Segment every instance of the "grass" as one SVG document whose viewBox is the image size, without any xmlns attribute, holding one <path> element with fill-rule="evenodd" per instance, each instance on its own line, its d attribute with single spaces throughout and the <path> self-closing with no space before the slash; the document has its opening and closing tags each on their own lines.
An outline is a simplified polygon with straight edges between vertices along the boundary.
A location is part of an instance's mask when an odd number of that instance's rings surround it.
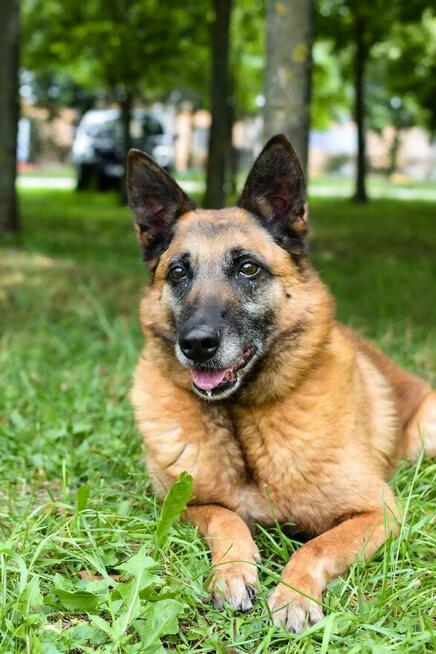
<svg viewBox="0 0 436 654">
<path fill-rule="evenodd" d="M 409 199 L 418 199 L 436 202 L 436 189 L 433 181 L 419 181 L 405 176 L 399 175 L 389 178 L 381 174 L 370 174 L 367 179 L 369 196 L 380 197 L 390 197 L 395 198 L 402 195 Z M 347 197 L 352 197 L 354 190 L 354 179 L 349 176 L 334 174 L 310 175 L 310 191 L 313 195 L 329 193 Z M 76 169 L 70 164 L 48 164 L 32 168 L 28 168 L 21 171 L 19 177 L 19 184 L 24 183 L 27 178 L 38 178 L 41 182 L 45 177 L 48 182 L 57 178 L 65 178 L 74 182 L 76 178 Z M 199 191 L 204 192 L 204 175 L 202 170 L 194 168 L 177 173 L 177 179 L 183 186 L 184 182 L 197 185 Z M 242 188 L 249 170 L 239 171 L 238 178 L 238 184 Z"/>
<path fill-rule="evenodd" d="M 58 163 L 54 164 L 49 164 L 32 167 L 28 167 L 20 171 L 20 177 L 46 177 L 50 178 L 57 177 L 75 177 L 76 173 L 75 168 L 72 164 L 61 164 Z"/>
<path fill-rule="evenodd" d="M 435 187 L 434 182 L 422 180 L 417 180 L 400 174 L 393 179 L 380 174 L 373 173 L 368 175 L 367 181 L 368 181 L 369 190 L 391 191 L 396 188 L 430 191 L 435 191 Z M 348 191 L 352 194 L 354 187 L 354 177 L 335 174 L 323 174 L 310 177 L 310 183 L 315 187 L 319 185 L 324 186 L 329 186 L 333 188 L 341 188 Z"/>
<path fill-rule="evenodd" d="M 53 191 L 22 192 L 23 234 L 19 242 L 5 242 L 0 250 L 0 497 L 0 653 L 112 652 L 206 652 L 247 652 L 381 654 L 388 652 L 429 652 L 435 650 L 434 613 L 434 462 L 427 460 L 401 467 L 392 483 L 407 509 L 401 538 L 387 545 L 371 562 L 355 564 L 347 575 L 331 585 L 326 596 L 327 619 L 299 637 L 272 628 L 264 619 L 265 598 L 296 544 L 277 530 L 258 531 L 257 540 L 263 556 L 260 597 L 255 611 L 242 615 L 216 611 L 207 601 L 204 585 L 210 572 L 206 546 L 191 525 L 172 523 L 171 508 L 183 505 L 184 480 L 162 513 L 151 494 L 143 464 L 143 450 L 132 419 L 128 398 L 132 370 L 142 341 L 137 320 L 137 303 L 147 276 L 137 254 L 128 212 L 118 206 L 115 196 Z M 312 252 L 315 265 L 336 295 L 339 317 L 375 341 L 400 362 L 436 383 L 435 204 L 375 200 L 369 207 L 354 207 L 346 200 L 316 199 L 312 206 L 313 223 Z"/>
</svg>

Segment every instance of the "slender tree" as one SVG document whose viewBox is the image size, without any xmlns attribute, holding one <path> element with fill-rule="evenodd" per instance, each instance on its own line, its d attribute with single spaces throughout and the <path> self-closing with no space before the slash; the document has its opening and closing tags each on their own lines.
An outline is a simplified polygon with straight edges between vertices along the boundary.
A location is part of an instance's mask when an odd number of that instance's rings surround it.
<svg viewBox="0 0 436 654">
<path fill-rule="evenodd" d="M 368 47 L 365 39 L 366 29 L 366 23 L 365 16 L 356 12 L 353 17 L 353 21 L 355 44 L 354 64 L 353 69 L 354 101 L 354 117 L 357 133 L 357 150 L 355 190 L 354 200 L 359 203 L 366 203 L 368 198 L 367 194 L 366 185 L 367 160 L 366 153 L 366 119 L 365 96 L 365 76 L 368 59 Z"/>
<path fill-rule="evenodd" d="M 229 65 L 229 37 L 232 0 L 214 0 L 215 17 L 212 27 L 212 59 L 211 82 L 211 108 L 212 120 L 209 138 L 209 144 L 206 174 L 206 191 L 204 201 L 204 206 L 210 208 L 220 208 L 224 205 L 225 189 L 226 160 L 229 150 L 229 144 L 231 137 L 231 123 L 229 99 L 230 88 Z"/>
<path fill-rule="evenodd" d="M 309 128 L 310 128 L 310 113 L 313 29 L 314 8 L 312 0 L 268 0 L 267 5 L 266 30 L 265 93 L 265 139 L 277 133 L 285 133 L 293 144 L 301 160 L 303 167 L 307 166 Z"/>
<path fill-rule="evenodd" d="M 20 225 L 15 185 L 16 177 L 16 147 L 19 110 L 18 80 L 19 42 L 19 0 L 0 0 L 0 23 L 3 27 L 3 33 L 0 39 L 0 175 L 0 233 L 17 233 Z"/>
</svg>

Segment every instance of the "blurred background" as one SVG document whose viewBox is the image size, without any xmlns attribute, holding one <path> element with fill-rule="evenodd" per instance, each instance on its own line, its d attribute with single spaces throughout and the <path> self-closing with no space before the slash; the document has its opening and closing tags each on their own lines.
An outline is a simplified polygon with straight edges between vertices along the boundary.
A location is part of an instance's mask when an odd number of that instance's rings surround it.
<svg viewBox="0 0 436 654">
<path fill-rule="evenodd" d="M 19 214 L 14 198 L 15 152 L 19 188 L 118 190 L 121 194 L 126 151 L 132 146 L 142 148 L 179 179 L 186 189 L 198 193 L 206 207 L 219 207 L 240 187 L 241 180 L 267 137 L 285 131 L 307 163 L 311 195 L 353 196 L 356 201 L 365 202 L 369 196 L 436 199 L 436 146 L 433 133 L 436 126 L 436 22 L 433 2 L 422 0 L 375 0 L 369 4 L 351 0 L 197 0 L 193 2 L 145 0 L 2 0 L 0 15 L 5 30 L 0 47 L 0 148 L 2 167 L 0 226 L 2 232 L 19 230 Z"/>
<path fill-rule="evenodd" d="M 214 207 L 233 204 L 256 154 L 269 136 L 284 131 L 296 148 L 308 175 L 311 219 L 310 254 L 313 266 L 334 293 L 337 317 L 370 339 L 397 362 L 436 385 L 436 6 L 427 0 L 0 0 L 0 489 L 0 652 L 142 652 L 133 624 L 120 642 L 98 628 L 72 599 L 88 598 L 104 625 L 114 610 L 78 573 L 113 575 L 122 561 L 144 543 L 154 548 L 157 515 L 143 464 L 143 450 L 133 422 L 128 396 L 134 367 L 143 342 L 136 309 L 149 273 L 141 260 L 124 192 L 124 162 L 129 146 L 141 147 L 166 168 L 201 206 Z M 357 567 L 329 593 L 329 606 L 350 616 L 329 622 L 324 632 L 312 629 L 294 645 L 300 651 L 372 653 L 434 651 L 434 575 L 429 565 L 434 559 L 433 496 L 434 465 L 430 460 L 410 469 L 404 466 L 394 483 L 410 521 L 394 555 Z M 259 613 L 231 619 L 200 602 L 208 564 L 196 556 L 199 538 L 184 525 L 174 530 L 172 546 L 158 555 L 170 597 L 180 597 L 185 610 L 177 651 L 202 652 L 247 651 L 295 651 L 291 635 L 274 635 Z M 278 531 L 263 540 L 267 568 L 277 572 L 294 546 Z M 148 611 L 160 592 L 151 585 L 140 610 Z"/>
</svg>

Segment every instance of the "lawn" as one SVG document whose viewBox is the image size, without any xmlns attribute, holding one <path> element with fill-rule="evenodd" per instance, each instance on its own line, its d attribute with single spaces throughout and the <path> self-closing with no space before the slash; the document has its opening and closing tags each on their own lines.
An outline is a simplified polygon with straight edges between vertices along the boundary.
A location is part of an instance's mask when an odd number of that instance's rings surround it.
<svg viewBox="0 0 436 654">
<path fill-rule="evenodd" d="M 22 192 L 23 232 L 20 242 L 5 242 L 0 250 L 0 436 L 1 442 L 0 653 L 115 652 L 261 652 L 373 654 L 435 651 L 434 612 L 435 538 L 433 522 L 435 464 L 428 460 L 401 467 L 393 482 L 406 510 L 400 538 L 386 546 L 370 563 L 354 565 L 348 575 L 332 584 L 325 598 L 327 618 L 300 637 L 274 629 L 264 619 L 265 598 L 296 544 L 277 529 L 256 533 L 263 559 L 260 574 L 262 585 L 256 610 L 244 615 L 216 611 L 208 602 L 204 587 L 210 573 L 207 548 L 191 525 L 170 522 L 171 508 L 176 509 L 177 496 L 162 511 L 151 495 L 143 462 L 144 453 L 132 419 L 128 398 L 132 371 L 141 343 L 136 307 L 147 275 L 138 255 L 128 211 L 118 206 L 115 196 L 44 190 Z M 317 269 L 336 295 L 338 316 L 376 342 L 400 362 L 436 384 L 436 204 L 378 199 L 366 207 L 353 207 L 347 199 L 316 198 L 312 206 L 312 256 Z"/>
</svg>

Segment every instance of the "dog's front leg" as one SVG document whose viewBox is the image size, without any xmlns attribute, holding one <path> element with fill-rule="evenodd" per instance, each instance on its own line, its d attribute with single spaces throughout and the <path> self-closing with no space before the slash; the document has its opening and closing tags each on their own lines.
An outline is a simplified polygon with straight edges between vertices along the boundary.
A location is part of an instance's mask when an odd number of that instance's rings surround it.
<svg viewBox="0 0 436 654">
<path fill-rule="evenodd" d="M 211 549 L 212 563 L 214 568 L 213 575 L 209 588 L 215 607 L 221 609 L 225 601 L 236 610 L 246 611 L 252 608 L 252 604 L 258 585 L 256 564 L 260 561 L 260 556 L 247 525 L 235 512 L 213 504 L 188 507 L 185 513 L 185 518 L 195 524 L 206 539 Z"/>
<path fill-rule="evenodd" d="M 356 558 L 361 557 L 367 559 L 376 551 L 389 535 L 396 531 L 395 521 L 383 509 L 360 514 L 348 519 L 305 544 L 295 552 L 283 571 L 280 582 L 269 598 L 268 602 L 274 623 L 278 626 L 282 625 L 291 632 L 302 633 L 307 623 L 314 624 L 323 618 L 322 603 L 322 595 L 327 584 L 346 570 Z"/>
</svg>

